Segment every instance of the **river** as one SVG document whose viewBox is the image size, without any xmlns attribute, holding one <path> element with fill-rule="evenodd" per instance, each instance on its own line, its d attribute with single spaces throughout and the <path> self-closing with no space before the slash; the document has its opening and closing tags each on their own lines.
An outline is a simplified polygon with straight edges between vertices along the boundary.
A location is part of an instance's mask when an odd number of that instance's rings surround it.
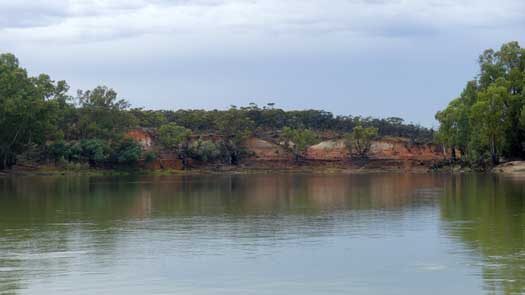
<svg viewBox="0 0 525 295">
<path fill-rule="evenodd" d="M 319 294 L 525 294 L 525 179 L 488 175 L 376 174 L 348 175 L 270 174 L 260 175 L 85 177 L 25 177 L 0 179 L 0 294 Z"/>
</svg>

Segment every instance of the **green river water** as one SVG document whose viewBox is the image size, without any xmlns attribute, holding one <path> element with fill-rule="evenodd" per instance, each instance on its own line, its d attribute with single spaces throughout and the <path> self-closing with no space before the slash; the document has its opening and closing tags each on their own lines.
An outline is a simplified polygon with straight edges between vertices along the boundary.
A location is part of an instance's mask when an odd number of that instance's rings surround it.
<svg viewBox="0 0 525 295">
<path fill-rule="evenodd" d="M 525 294 L 525 179 L 488 175 L 469 175 L 386 174 L 354 175 L 271 174 L 265 175 L 93 177 L 28 177 L 0 179 L 0 294 L 329 294 Z"/>
</svg>

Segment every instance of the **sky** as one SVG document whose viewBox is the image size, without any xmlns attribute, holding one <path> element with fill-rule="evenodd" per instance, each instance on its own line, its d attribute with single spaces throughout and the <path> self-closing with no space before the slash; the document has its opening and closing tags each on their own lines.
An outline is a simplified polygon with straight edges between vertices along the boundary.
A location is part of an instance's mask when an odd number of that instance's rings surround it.
<svg viewBox="0 0 525 295">
<path fill-rule="evenodd" d="M 433 115 L 459 94 L 468 80 L 472 80 L 478 74 L 477 57 L 487 48 L 498 48 L 505 42 L 517 40 L 525 47 L 525 1 L 521 0 L 177 0 L 0 0 L 0 52 L 13 52 L 30 74 L 48 73 L 54 80 L 67 80 L 73 91 L 106 85 L 114 89 L 134 106 L 150 109 L 225 109 L 232 105 L 245 106 L 252 102 L 262 106 L 270 102 L 286 109 L 323 109 L 338 115 L 358 115 L 380 117 L 394 116 L 429 127 L 438 126 Z"/>
</svg>

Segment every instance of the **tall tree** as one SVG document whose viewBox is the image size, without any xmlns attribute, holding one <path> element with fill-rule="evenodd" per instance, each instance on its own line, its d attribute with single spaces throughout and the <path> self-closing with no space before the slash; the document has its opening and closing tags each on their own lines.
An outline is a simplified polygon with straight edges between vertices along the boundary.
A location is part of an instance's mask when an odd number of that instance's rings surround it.
<svg viewBox="0 0 525 295">
<path fill-rule="evenodd" d="M 489 49 L 484 51 L 479 60 L 480 73 L 476 80 L 468 82 L 460 97 L 452 101 L 446 109 L 437 113 L 436 118 L 441 124 L 437 135 L 438 140 L 452 149 L 459 148 L 463 156 L 467 155 L 468 159 L 473 162 L 484 162 L 485 157 L 493 164 L 497 163 L 501 157 L 508 158 L 525 158 L 525 117 L 524 113 L 525 101 L 525 49 L 521 48 L 518 42 L 513 41 L 502 45 L 499 51 Z"/>
<path fill-rule="evenodd" d="M 126 110 L 131 106 L 126 100 L 119 99 L 117 93 L 112 89 L 105 86 L 99 86 L 91 90 L 84 91 L 80 90 L 77 92 L 78 106 L 79 104 L 77 129 L 79 133 L 77 137 L 84 139 L 96 137 L 97 138 L 111 139 L 119 136 L 124 132 L 136 126 L 138 121 L 131 113 Z"/>
<path fill-rule="evenodd" d="M 291 150 L 294 155 L 296 161 L 300 161 L 303 159 L 306 152 L 309 147 L 317 142 L 317 136 L 315 132 L 311 130 L 307 129 L 295 129 L 288 127 L 284 127 L 281 133 L 281 137 L 285 143 L 285 147 Z"/>
<path fill-rule="evenodd" d="M 24 152 L 34 144 L 42 145 L 48 136 L 56 135 L 56 126 L 60 118 L 59 108 L 61 104 L 65 103 L 64 99 L 67 88 L 67 84 L 63 81 L 56 83 L 45 74 L 35 78 L 29 77 L 26 70 L 20 67 L 18 59 L 13 54 L 0 54 L 0 159 L 0 168 L 7 168 L 16 163 L 17 155 Z"/>
<path fill-rule="evenodd" d="M 376 137 L 378 133 L 378 129 L 373 127 L 364 127 L 360 125 L 354 127 L 353 131 L 345 136 L 345 141 L 351 155 L 356 156 L 362 158 L 367 158 L 372 144 L 372 140 Z"/>
<path fill-rule="evenodd" d="M 498 162 L 506 144 L 508 144 L 507 140 L 505 136 L 507 129 L 511 127 L 506 104 L 508 93 L 507 89 L 502 86 L 491 85 L 488 89 L 480 93 L 480 99 L 472 106 L 471 113 L 471 123 L 476 131 L 477 140 L 472 143 L 478 146 L 472 146 L 476 151 L 481 152 L 485 149 L 489 151 L 493 165 Z"/>
<path fill-rule="evenodd" d="M 178 157 L 182 162 L 185 169 L 188 165 L 188 163 L 190 139 L 192 132 L 191 130 L 184 127 L 180 126 L 175 123 L 171 123 L 164 125 L 159 128 L 159 138 L 163 146 L 168 149 L 176 152 Z"/>
<path fill-rule="evenodd" d="M 216 122 L 216 127 L 219 134 L 223 137 L 225 146 L 228 152 L 228 162 L 231 164 L 237 164 L 244 150 L 244 143 L 249 136 L 253 134 L 255 126 L 254 122 L 247 116 L 245 112 L 234 107 L 218 116 Z"/>
</svg>

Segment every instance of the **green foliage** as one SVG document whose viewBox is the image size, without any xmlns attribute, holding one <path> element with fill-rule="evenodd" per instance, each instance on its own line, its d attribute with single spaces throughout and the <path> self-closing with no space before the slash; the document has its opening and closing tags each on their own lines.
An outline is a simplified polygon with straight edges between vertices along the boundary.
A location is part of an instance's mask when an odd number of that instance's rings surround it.
<svg viewBox="0 0 525 295">
<path fill-rule="evenodd" d="M 237 163 L 244 152 L 244 142 L 249 136 L 253 134 L 255 126 L 253 121 L 247 116 L 245 112 L 234 107 L 223 113 L 218 117 L 216 122 L 215 122 L 218 134 L 222 136 L 224 140 L 226 150 L 229 155 L 227 160 L 231 164 L 237 164 Z"/>
<path fill-rule="evenodd" d="M 175 151 L 177 155 L 182 161 L 184 167 L 187 167 L 187 159 L 189 155 L 189 150 L 190 136 L 192 135 L 192 131 L 184 127 L 180 126 L 175 123 L 170 123 L 159 128 L 159 137 L 160 141 L 165 148 Z"/>
<path fill-rule="evenodd" d="M 447 147 L 451 147 L 454 149 L 458 148 L 463 154 L 466 152 L 469 142 L 470 132 L 469 115 L 465 106 L 460 99 L 454 99 L 445 110 L 441 111 L 436 114 L 436 119 L 441 122 L 440 128 L 436 134 L 436 139 Z"/>
<path fill-rule="evenodd" d="M 68 144 L 66 152 L 65 159 L 71 162 L 77 162 L 82 160 L 82 147 L 80 143 L 78 142 L 75 142 Z"/>
<path fill-rule="evenodd" d="M 184 162 L 189 156 L 204 161 L 223 161 L 229 164 L 237 164 L 241 158 L 247 154 L 244 144 L 249 137 L 262 133 L 275 135 L 279 129 L 289 128 L 292 132 L 294 154 L 299 158 L 308 146 L 314 142 L 315 133 L 319 131 L 331 131 L 339 134 L 350 132 L 357 125 L 377 128 L 379 135 L 390 135 L 410 137 L 417 141 L 427 141 L 432 138 L 432 131 L 413 124 L 405 124 L 401 118 L 378 119 L 347 116 L 335 116 L 329 112 L 317 110 L 286 111 L 275 107 L 274 102 L 262 107 L 252 103 L 245 107 L 232 107 L 227 110 L 187 110 L 167 111 L 145 110 L 139 108 L 131 109 L 128 102 L 118 97 L 116 91 L 105 86 L 99 86 L 87 91 L 78 90 L 75 100 L 69 93 L 70 89 L 66 81 L 54 81 L 46 73 L 32 77 L 21 67 L 17 58 L 11 54 L 0 54 L 0 169 L 9 168 L 20 160 L 53 160 L 57 163 L 88 163 L 92 165 L 132 164 L 141 156 L 137 143 L 122 141 L 128 131 L 138 127 L 158 130 L 161 144 L 166 148 L 174 150 Z M 523 78 L 523 73 L 515 69 L 517 65 L 521 66 L 522 60 L 515 57 L 520 48 L 513 45 L 504 48 L 500 53 L 486 52 L 483 62 L 501 60 L 501 65 L 484 67 L 484 71 L 493 76 L 501 72 L 508 73 L 511 78 L 506 86 L 513 90 L 513 95 L 520 93 L 522 85 L 516 81 Z M 525 112 L 521 108 L 511 112 L 521 126 L 525 126 Z M 214 141 L 199 140 L 191 143 L 192 130 L 201 135 L 213 135 Z M 523 139 L 521 133 L 513 133 L 513 140 L 505 140 L 504 149 L 510 141 Z M 472 104 L 476 102 L 479 85 L 475 83 L 474 98 L 469 98 Z M 509 99 L 514 108 L 521 106 L 519 100 Z M 488 82 L 498 80 L 486 78 Z"/>
<path fill-rule="evenodd" d="M 67 142 L 63 140 L 58 140 L 47 145 L 47 154 L 49 158 L 55 161 L 59 166 L 66 167 L 66 163 L 87 163 L 93 166 L 115 163 L 120 164 L 133 164 L 142 157 L 142 147 L 134 140 L 130 138 L 124 138 L 114 142 L 111 146 L 106 141 L 99 139 L 87 139 L 89 140 Z"/>
<path fill-rule="evenodd" d="M 466 159 L 474 163 L 483 163 L 488 158 L 492 164 L 497 163 L 501 157 L 512 158 L 523 158 L 525 154 L 525 117 L 524 113 L 525 101 L 525 49 L 521 48 L 517 42 L 510 42 L 501 46 L 499 51 L 488 49 L 479 57 L 480 74 L 477 80 L 468 82 L 460 97 L 452 101 L 446 109 L 437 113 L 436 118 L 440 123 L 440 128 L 436 135 L 436 139 L 454 152 L 457 149 L 461 151 L 461 155 Z"/>
<path fill-rule="evenodd" d="M 141 108 L 136 108 L 131 110 L 130 109 L 131 114 L 135 117 L 137 124 L 142 127 L 149 128 L 158 128 L 163 125 L 166 124 L 167 120 L 165 114 L 161 111 L 144 110 Z"/>
<path fill-rule="evenodd" d="M 284 127 L 281 133 L 281 137 L 284 142 L 286 147 L 290 149 L 293 153 L 296 160 L 300 160 L 304 155 L 308 147 L 314 144 L 318 141 L 318 137 L 314 131 L 307 129 L 295 129 L 288 127 Z"/>
<path fill-rule="evenodd" d="M 492 84 L 485 90 L 480 92 L 478 101 L 472 106 L 470 111 L 471 121 L 471 126 L 476 132 L 472 135 L 473 139 L 471 148 L 478 154 L 489 150 L 493 163 L 497 162 L 499 157 L 504 149 L 506 144 L 506 131 L 511 126 L 509 118 L 508 110 L 505 105 L 508 95 L 507 88 Z"/>
<path fill-rule="evenodd" d="M 66 83 L 62 81 L 55 83 L 46 75 L 41 75 L 37 77 L 29 77 L 26 70 L 20 67 L 18 59 L 13 54 L 0 54 L 0 169 L 7 168 L 16 163 L 16 156 L 22 153 L 34 144 L 42 145 L 46 139 L 56 135 L 58 119 L 60 112 L 61 105 L 65 99 L 65 93 L 68 88 Z"/>
<path fill-rule="evenodd" d="M 225 112 L 219 116 L 215 122 L 218 134 L 229 140 L 235 144 L 240 144 L 254 132 L 255 126 L 254 122 L 250 119 L 244 111 L 233 108 Z"/>
<path fill-rule="evenodd" d="M 192 133 L 190 129 L 180 126 L 175 123 L 169 123 L 171 124 L 164 125 L 159 128 L 159 138 L 163 146 L 168 149 L 172 149 L 178 151 L 180 151 L 183 147 L 187 145 L 189 140 Z"/>
<path fill-rule="evenodd" d="M 352 155 L 356 155 L 359 157 L 364 158 L 368 157 L 368 153 L 371 147 L 372 141 L 378 134 L 378 129 L 373 127 L 364 127 L 359 125 L 354 127 L 353 131 L 345 136 L 345 142 L 349 150 Z"/>
<path fill-rule="evenodd" d="M 295 129 L 328 130 L 340 133 L 351 132 L 354 127 L 358 125 L 377 128 L 380 136 L 397 136 L 410 138 L 416 142 L 431 142 L 433 138 L 433 130 L 416 125 L 404 123 L 403 119 L 394 117 L 382 119 L 356 116 L 335 116 L 329 112 L 318 110 L 287 111 L 275 107 L 275 103 L 261 108 L 253 103 L 246 107 L 234 108 L 224 111 L 214 110 L 210 111 L 200 110 L 191 110 L 165 111 L 161 112 L 168 122 L 173 122 L 197 132 L 225 133 L 224 123 L 233 120 L 232 116 L 239 116 L 238 121 L 245 121 L 250 128 L 249 133 L 260 130 L 279 130 L 286 126 Z M 150 127 L 146 123 L 143 127 Z"/>
<path fill-rule="evenodd" d="M 103 140 L 99 139 L 89 139 L 81 141 L 80 145 L 81 151 L 81 156 L 89 162 L 93 166 L 106 162 L 109 158 L 111 154 L 111 149 L 107 142 Z"/>
<path fill-rule="evenodd" d="M 113 157 L 117 163 L 126 164 L 132 164 L 136 162 L 141 158 L 143 150 L 141 145 L 138 142 L 131 138 L 125 138 L 118 142 L 113 150 Z"/>
<path fill-rule="evenodd" d="M 114 90 L 104 86 L 99 86 L 94 89 L 86 91 L 79 90 L 77 95 L 78 103 L 80 107 L 77 111 L 78 112 L 77 127 L 78 134 L 76 135 L 81 139 L 94 138 L 113 139 L 117 138 L 124 132 L 136 126 L 137 126 L 137 118 L 130 112 L 126 110 L 130 107 L 127 101 L 117 98 L 117 94 Z"/>
<path fill-rule="evenodd" d="M 143 154 L 144 156 L 144 160 L 146 163 L 150 163 L 154 162 L 157 158 L 157 154 L 155 152 L 151 151 L 148 151 Z"/>
<path fill-rule="evenodd" d="M 60 159 L 64 160 L 68 154 L 69 150 L 69 146 L 67 144 L 64 140 L 59 140 L 48 145 L 48 155 L 53 159 L 56 161 L 60 160 Z"/>
<path fill-rule="evenodd" d="M 190 153 L 192 157 L 198 160 L 205 161 L 203 162 L 213 161 L 221 157 L 222 152 L 221 147 L 217 144 L 210 140 L 203 140 L 199 139 L 191 143 L 189 149 L 190 149 Z"/>
<path fill-rule="evenodd" d="M 62 169 L 70 171 L 83 171 L 89 169 L 90 167 L 88 163 L 74 162 L 69 162 L 63 159 L 60 160 L 55 164 Z"/>
<path fill-rule="evenodd" d="M 79 90 L 77 94 L 79 103 L 82 107 L 90 109 L 115 110 L 124 110 L 130 107 L 129 103 L 126 101 L 121 99 L 117 99 L 117 94 L 114 90 L 109 88 L 105 86 L 99 86 L 94 89 L 85 91 Z"/>
</svg>

